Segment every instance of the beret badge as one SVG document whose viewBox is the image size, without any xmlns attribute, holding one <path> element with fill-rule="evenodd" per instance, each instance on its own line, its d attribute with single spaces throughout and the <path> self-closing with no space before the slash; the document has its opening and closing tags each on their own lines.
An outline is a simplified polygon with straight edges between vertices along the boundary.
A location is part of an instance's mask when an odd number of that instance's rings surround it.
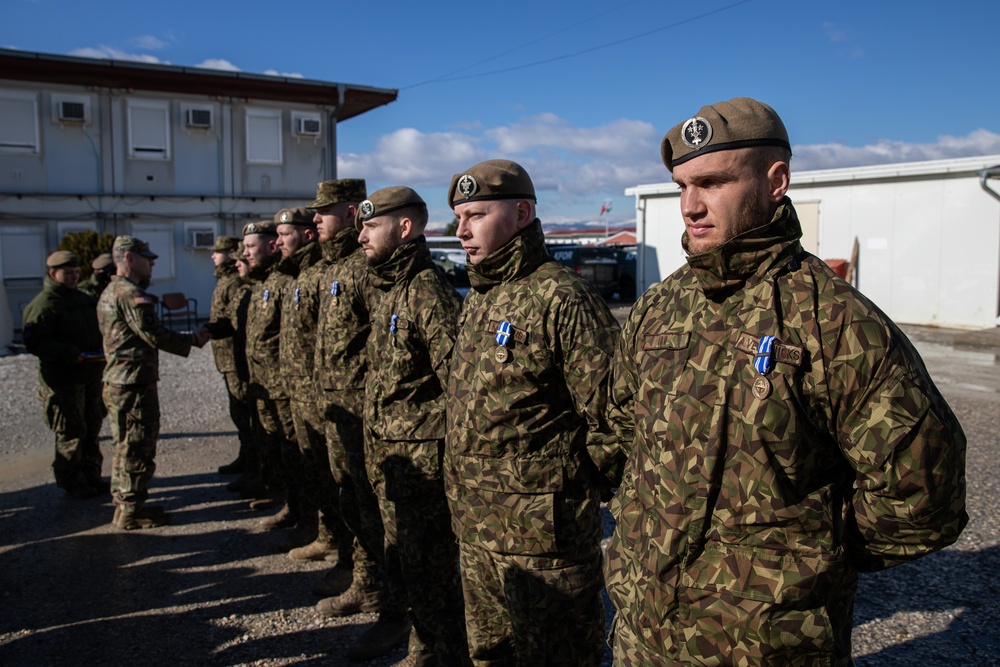
<svg viewBox="0 0 1000 667">
<path fill-rule="evenodd" d="M 705 146 L 711 141 L 713 134 L 713 130 L 711 124 L 705 119 L 699 116 L 696 116 L 686 121 L 683 125 L 681 131 L 681 137 L 684 143 L 690 148 L 697 150 Z"/>
<path fill-rule="evenodd" d="M 288 211 L 284 211 L 283 213 L 282 211 L 280 218 L 281 222 L 288 222 L 291 218 L 291 213 Z"/>
<path fill-rule="evenodd" d="M 466 198 L 470 198 L 478 191 L 479 187 L 477 181 L 470 174 L 465 174 L 458 180 L 457 187 L 458 191 Z"/>
<path fill-rule="evenodd" d="M 366 220 L 372 218 L 376 209 L 370 200 L 367 199 L 360 203 L 359 212 L 361 218 Z"/>
</svg>

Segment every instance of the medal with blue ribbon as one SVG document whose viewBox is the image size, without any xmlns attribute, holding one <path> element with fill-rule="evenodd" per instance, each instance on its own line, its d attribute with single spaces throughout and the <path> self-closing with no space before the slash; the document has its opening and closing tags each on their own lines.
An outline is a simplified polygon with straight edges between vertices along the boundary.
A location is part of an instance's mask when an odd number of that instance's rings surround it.
<svg viewBox="0 0 1000 667">
<path fill-rule="evenodd" d="M 264 289 L 263 294 L 263 302 L 265 302 L 266 303 L 269 299 L 270 294 L 270 290 L 268 289 Z"/>
<path fill-rule="evenodd" d="M 293 298 L 295 303 L 298 304 L 300 300 L 300 288 L 295 288 L 294 292 L 294 296 Z"/>
<path fill-rule="evenodd" d="M 330 294 L 333 296 L 338 296 L 341 290 L 339 281 L 333 281 L 331 285 Z"/>
<path fill-rule="evenodd" d="M 390 326 L 389 328 L 390 334 L 395 334 L 397 330 L 398 315 L 394 314 L 391 317 Z"/>
<path fill-rule="evenodd" d="M 510 322 L 504 321 L 497 326 L 497 332 L 495 338 L 499 346 L 495 349 L 495 358 L 498 363 L 503 363 L 508 360 L 510 353 L 507 347 L 510 339 L 513 328 Z"/>
<path fill-rule="evenodd" d="M 758 373 L 753 382 L 752 387 L 752 393 L 759 401 L 768 397 L 772 389 L 771 381 L 765 376 L 770 372 L 772 365 L 772 359 L 776 337 L 771 335 L 766 335 L 760 339 L 753 363 L 755 369 Z"/>
</svg>

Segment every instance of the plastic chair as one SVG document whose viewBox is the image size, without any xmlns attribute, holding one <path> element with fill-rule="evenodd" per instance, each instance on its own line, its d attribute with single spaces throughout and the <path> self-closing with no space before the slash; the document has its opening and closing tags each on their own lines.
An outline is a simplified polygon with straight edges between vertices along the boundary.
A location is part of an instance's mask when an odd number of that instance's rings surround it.
<svg viewBox="0 0 1000 667">
<path fill-rule="evenodd" d="M 160 301 L 161 319 L 166 326 L 170 326 L 172 322 L 178 319 L 185 319 L 187 326 L 187 330 L 193 330 L 193 323 L 197 318 L 197 300 L 193 298 L 188 298 L 182 293 L 169 293 L 163 295 Z"/>
</svg>

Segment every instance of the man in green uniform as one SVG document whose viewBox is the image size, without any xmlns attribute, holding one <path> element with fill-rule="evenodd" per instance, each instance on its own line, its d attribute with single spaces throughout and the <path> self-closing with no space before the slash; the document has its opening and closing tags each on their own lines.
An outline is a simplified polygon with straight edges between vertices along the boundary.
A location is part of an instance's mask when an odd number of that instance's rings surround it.
<svg viewBox="0 0 1000 667">
<path fill-rule="evenodd" d="M 104 290 L 110 282 L 111 278 L 116 273 L 116 268 L 111 253 L 103 253 L 93 260 L 91 264 L 92 272 L 91 276 L 79 284 L 79 289 L 88 294 L 94 299 L 95 303 L 100 297 Z"/>
<path fill-rule="evenodd" d="M 447 470 L 448 493 L 460 548 L 470 650 L 475 665 L 599 665 L 603 654 L 604 616 L 602 600 L 600 496 L 616 473 L 610 431 L 605 422 L 606 381 L 619 327 L 598 292 L 578 275 L 549 257 L 535 210 L 535 190 L 529 175 L 519 164 L 505 160 L 488 160 L 454 176 L 447 196 L 458 220 L 457 235 L 467 253 L 471 288 L 463 309 L 449 388 Z"/>
<path fill-rule="evenodd" d="M 112 252 L 118 270 L 98 303 L 97 313 L 107 362 L 104 372 L 104 401 L 108 411 L 115 446 L 112 468 L 111 492 L 116 506 L 113 524 L 124 530 L 156 527 L 169 523 L 169 514 L 144 505 L 148 495 L 148 483 L 155 470 L 155 457 L 160 415 L 157 387 L 158 377 L 158 349 L 186 357 L 192 345 L 203 346 L 210 337 L 204 328 L 195 333 L 177 333 L 165 328 L 156 316 L 156 298 L 146 293 L 157 254 L 150 251 L 148 244 L 132 236 L 120 236 L 115 239 Z"/>
<path fill-rule="evenodd" d="M 397 559 L 395 576 L 384 576 L 384 529 L 378 503 L 366 470 L 364 450 L 363 408 L 368 360 L 364 350 L 371 330 L 369 310 L 376 292 L 366 268 L 365 253 L 358 242 L 355 219 L 359 205 L 367 196 L 364 179 L 341 179 L 318 183 L 316 199 L 309 205 L 315 212 L 318 236 L 328 264 L 322 283 L 315 357 L 315 375 L 326 425 L 326 436 L 331 468 L 340 490 L 339 498 L 342 517 L 354 536 L 353 571 L 340 561 L 312 590 L 325 597 L 316 606 L 321 615 L 346 616 L 362 612 L 380 612 L 377 623 L 360 635 L 348 650 L 350 656 L 361 659 L 380 657 L 405 640 L 411 627 L 406 616 L 408 606 Z"/>
<path fill-rule="evenodd" d="M 611 505 L 618 523 L 606 556 L 607 593 L 619 611 L 614 627 L 615 664 L 626 666 L 705 665 L 850 665 L 853 601 L 859 572 L 881 570 L 953 544 L 968 520 L 965 510 L 965 435 L 906 336 L 873 304 L 800 246 L 801 228 L 788 192 L 791 154 L 787 131 L 773 108 L 747 97 L 709 105 L 665 134 L 660 153 L 679 188 L 687 264 L 641 296 L 629 316 L 616 351 L 608 412 L 628 456 L 622 483 Z"/>
<path fill-rule="evenodd" d="M 97 441 L 106 411 L 101 399 L 101 379 L 105 364 L 94 299 L 77 289 L 80 273 L 80 258 L 68 251 L 56 251 L 47 258 L 43 290 L 25 308 L 23 316 L 23 340 L 28 351 L 39 358 L 39 397 L 43 404 L 46 421 L 55 435 L 55 458 L 52 466 L 57 485 L 74 498 L 87 498 L 109 490 L 101 478 L 102 455 Z"/>
<path fill-rule="evenodd" d="M 307 208 L 282 209 L 275 216 L 278 247 L 282 257 L 276 270 L 288 277 L 289 285 L 282 296 L 279 353 L 285 390 L 288 396 L 302 465 L 299 522 L 291 538 L 289 556 L 296 560 L 321 560 L 336 553 L 348 568 L 351 561 L 351 539 L 340 517 L 339 492 L 330 467 L 324 423 L 319 404 L 319 395 L 314 376 L 315 359 L 314 354 L 322 278 L 327 265 L 318 241 L 314 214 Z"/>
<path fill-rule="evenodd" d="M 364 410 L 366 464 L 380 504 L 385 534 L 386 576 L 393 574 L 393 560 L 398 560 L 413 618 L 409 661 L 415 665 L 464 665 L 468 662 L 457 548 L 451 529 L 442 476 L 442 456 L 445 433 L 446 390 L 461 299 L 431 259 L 423 234 L 427 219 L 426 203 L 410 188 L 398 186 L 377 191 L 359 205 L 356 224 L 376 296 L 370 311 L 371 330 L 365 351 L 371 363 L 367 371 Z"/>
<path fill-rule="evenodd" d="M 233 336 L 212 339 L 211 346 L 217 370 L 222 374 L 226 384 L 230 417 L 237 429 L 239 444 L 239 453 L 234 461 L 219 468 L 221 474 L 243 474 L 247 469 L 246 463 L 252 443 L 250 411 L 246 394 L 247 386 L 246 379 L 239 376 Z M 212 259 L 215 267 L 214 273 L 217 283 L 213 293 L 208 326 L 210 332 L 214 324 L 222 320 L 228 320 L 234 303 L 243 292 L 243 284 L 237 272 L 236 263 L 232 256 L 239 243 L 237 238 L 230 236 L 219 236 L 212 248 Z"/>
</svg>

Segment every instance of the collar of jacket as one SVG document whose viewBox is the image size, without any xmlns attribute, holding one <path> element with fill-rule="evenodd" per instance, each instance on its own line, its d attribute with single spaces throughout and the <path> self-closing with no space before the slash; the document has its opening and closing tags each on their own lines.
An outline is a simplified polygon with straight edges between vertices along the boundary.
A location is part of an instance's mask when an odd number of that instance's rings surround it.
<svg viewBox="0 0 1000 667">
<path fill-rule="evenodd" d="M 405 243 L 397 248 L 387 261 L 377 266 L 369 266 L 368 270 L 373 277 L 373 283 L 376 288 L 386 289 L 392 285 L 412 277 L 432 263 L 429 249 L 426 244 L 425 236 L 421 235 L 417 240 Z"/>
<path fill-rule="evenodd" d="M 229 260 L 215 267 L 214 272 L 214 278 L 219 279 L 237 273 L 236 264 L 235 260 Z"/>
<path fill-rule="evenodd" d="M 351 255 L 360 247 L 357 230 L 352 226 L 339 231 L 333 238 L 326 242 L 321 244 L 324 258 L 329 261 L 335 261 Z"/>
<path fill-rule="evenodd" d="M 63 296 L 76 291 L 76 289 L 69 288 L 53 279 L 47 274 L 45 274 L 43 282 L 43 290 L 59 296 Z"/>
<path fill-rule="evenodd" d="M 269 275 L 276 266 L 281 257 L 280 252 L 276 252 L 267 258 L 266 258 L 261 266 L 251 268 L 247 277 L 252 281 L 262 281 Z"/>
<path fill-rule="evenodd" d="M 784 258 L 790 249 L 797 251 L 802 232 L 796 213 L 789 198 L 785 197 L 768 224 L 755 228 L 736 237 L 719 247 L 705 253 L 688 256 L 687 261 L 706 296 L 715 299 L 723 298 L 755 276 L 763 277 L 771 267 Z M 688 237 L 686 231 L 682 238 L 682 246 L 687 249 Z"/>
<path fill-rule="evenodd" d="M 277 270 L 282 273 L 296 277 L 304 269 L 322 260 L 322 250 L 317 242 L 313 241 L 305 245 L 287 258 L 283 258 L 279 261 Z"/>
<path fill-rule="evenodd" d="M 544 238 L 540 221 L 537 217 L 531 224 L 514 237 L 506 244 L 488 255 L 476 264 L 467 266 L 471 286 L 478 292 L 485 292 L 497 285 L 515 280 L 533 272 L 542 264 L 550 259 L 544 243 Z"/>
</svg>

